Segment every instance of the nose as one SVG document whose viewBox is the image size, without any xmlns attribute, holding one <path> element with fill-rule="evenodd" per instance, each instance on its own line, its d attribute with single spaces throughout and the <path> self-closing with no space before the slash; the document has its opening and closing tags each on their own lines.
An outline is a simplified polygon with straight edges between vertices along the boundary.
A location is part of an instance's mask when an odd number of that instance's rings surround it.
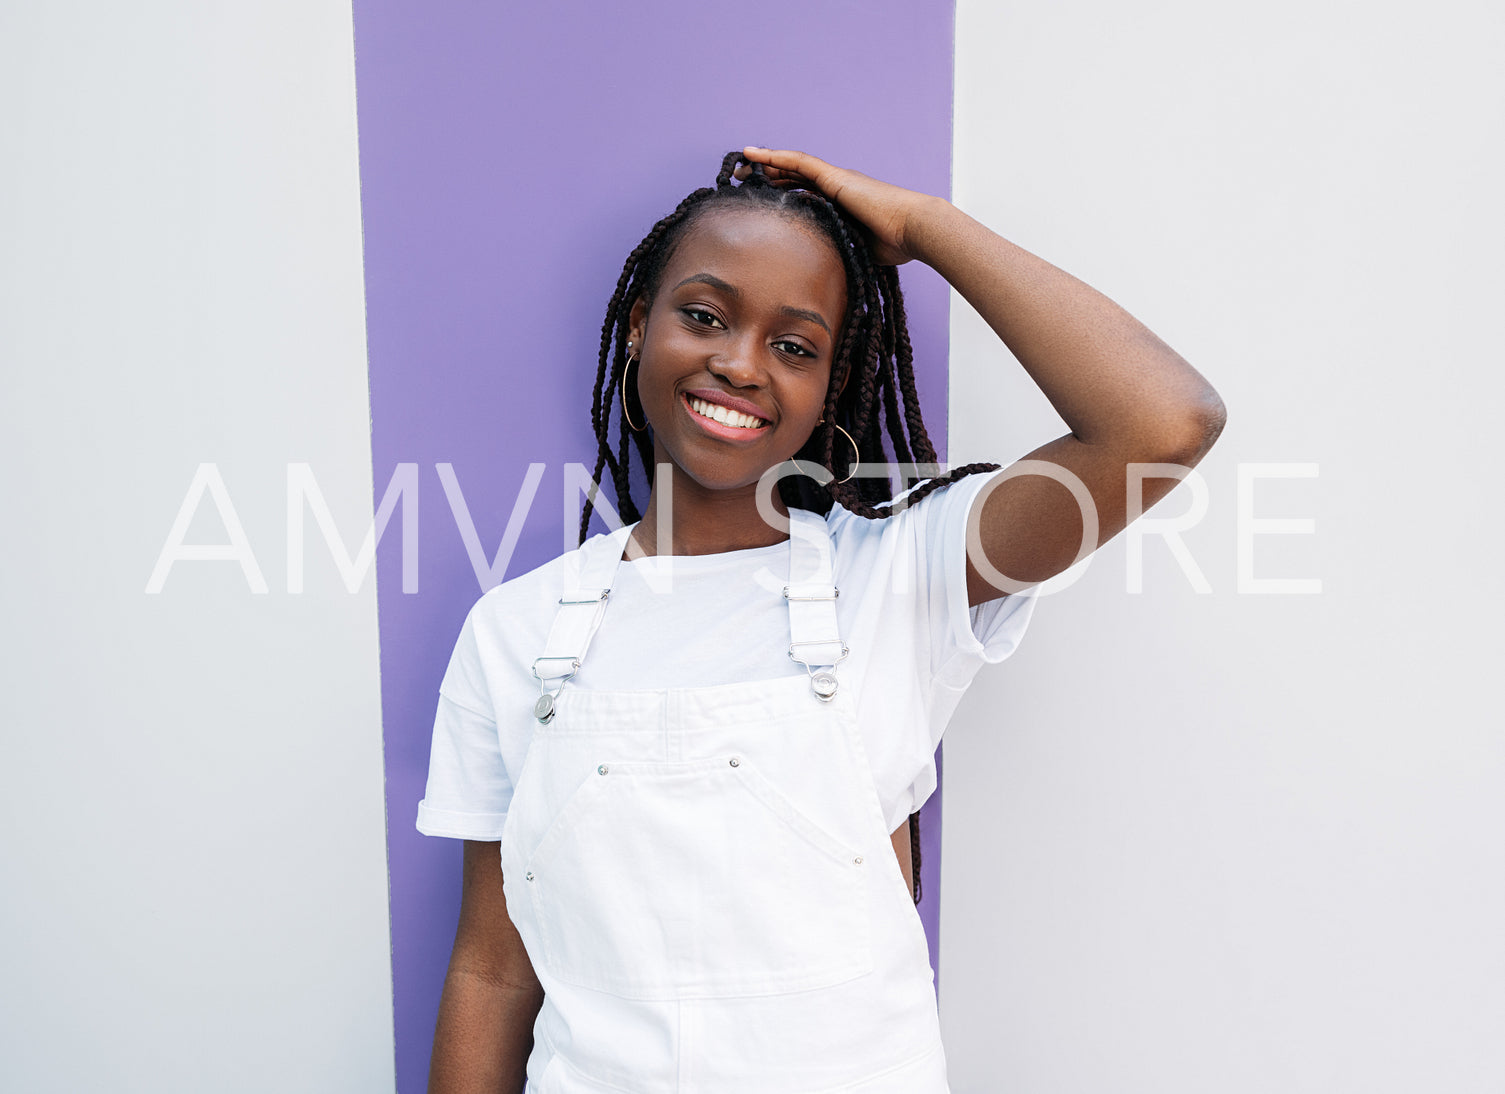
<svg viewBox="0 0 1505 1094">
<path fill-rule="evenodd" d="M 745 388 L 762 386 L 765 380 L 765 374 L 761 356 L 761 342 L 749 335 L 725 342 L 719 351 L 708 363 L 709 371 L 732 387 Z"/>
</svg>

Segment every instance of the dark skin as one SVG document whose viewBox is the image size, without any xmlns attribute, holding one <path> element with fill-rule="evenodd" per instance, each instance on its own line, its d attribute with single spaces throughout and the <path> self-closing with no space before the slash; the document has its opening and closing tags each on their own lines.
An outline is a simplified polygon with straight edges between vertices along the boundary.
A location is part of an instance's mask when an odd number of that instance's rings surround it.
<svg viewBox="0 0 1505 1094">
<path fill-rule="evenodd" d="M 976 556 L 968 557 L 968 593 L 974 606 L 1058 575 L 1127 526 L 1126 469 L 1131 462 L 1196 465 L 1216 440 L 1226 418 L 1222 400 L 1199 373 L 1119 306 L 1068 274 L 1000 237 L 943 199 L 903 189 L 798 152 L 748 148 L 745 153 L 778 185 L 818 189 L 863 226 L 880 264 L 921 260 L 936 269 L 984 318 L 1051 402 L 1071 431 L 1027 454 L 1075 477 L 1091 501 L 1084 506 L 1058 481 L 1037 475 L 1008 478 L 981 501 Z M 653 433 L 659 477 L 626 554 L 706 554 L 770 545 L 788 538 L 759 513 L 759 478 L 801 448 L 821 416 L 846 305 L 845 274 L 830 244 L 794 219 L 766 212 L 720 210 L 706 214 L 687 234 L 666 268 L 655 300 L 636 300 L 629 316 L 639 393 Z M 542 990 L 506 909 L 496 843 L 467 842 L 461 916 L 436 1031 L 430 1089 L 435 1094 L 520 1093 Z M 725 437 L 699 423 L 682 397 L 692 389 L 743 399 L 766 424 L 747 436 Z M 891 834 L 898 864 L 911 888 L 908 824 Z M 673 503 L 667 543 L 657 539 L 663 483 L 672 481 Z M 1142 492 L 1145 511 L 1176 486 L 1174 479 L 1148 479 Z M 763 505 L 788 516 L 776 490 L 769 483 Z"/>
<path fill-rule="evenodd" d="M 431 1094 L 520 1094 L 526 1083 L 526 1063 L 532 1047 L 532 1028 L 545 995 L 507 909 L 497 842 L 465 841 L 461 911 L 452 955 L 443 987 L 429 1075 Z"/>
<path fill-rule="evenodd" d="M 755 500 L 761 475 L 797 453 L 813 432 L 822 413 L 847 303 L 844 269 L 829 242 L 793 218 L 748 210 L 720 210 L 706 214 L 687 234 L 666 267 L 655 300 L 638 299 L 630 311 L 629 339 L 640 354 L 635 382 L 654 438 L 655 461 L 672 482 L 672 544 L 657 543 L 663 480 L 658 477 L 627 554 L 705 554 L 768 545 L 788 538 L 763 520 Z M 687 391 L 720 392 L 754 405 L 767 425 L 743 431 L 746 441 L 729 441 L 706 430 L 684 400 Z M 773 510 L 787 517 L 787 507 L 770 487 L 764 495 Z"/>
</svg>

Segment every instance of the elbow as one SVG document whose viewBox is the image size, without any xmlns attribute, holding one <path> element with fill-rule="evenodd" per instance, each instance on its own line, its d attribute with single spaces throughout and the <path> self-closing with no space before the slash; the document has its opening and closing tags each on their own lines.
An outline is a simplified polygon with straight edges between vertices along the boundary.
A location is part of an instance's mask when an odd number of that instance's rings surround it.
<svg viewBox="0 0 1505 1094">
<path fill-rule="evenodd" d="M 1214 389 L 1208 386 L 1200 396 L 1175 415 L 1176 426 L 1169 430 L 1166 438 L 1169 456 L 1163 461 L 1189 467 L 1193 466 L 1204 458 L 1219 438 L 1227 422 L 1227 407 Z"/>
</svg>

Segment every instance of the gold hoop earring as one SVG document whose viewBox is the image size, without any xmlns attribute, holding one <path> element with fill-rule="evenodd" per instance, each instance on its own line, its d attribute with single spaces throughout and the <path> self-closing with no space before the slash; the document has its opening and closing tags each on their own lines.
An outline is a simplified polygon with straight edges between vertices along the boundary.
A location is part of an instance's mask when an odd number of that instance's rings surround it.
<svg viewBox="0 0 1505 1094">
<path fill-rule="evenodd" d="M 834 480 L 834 471 L 830 471 L 832 479 L 827 485 L 838 485 L 846 483 L 854 476 L 856 468 L 860 462 L 860 452 L 855 441 L 847 431 L 838 424 L 833 422 L 834 427 L 838 430 L 847 438 L 853 449 L 853 458 L 850 470 L 847 476 L 839 480 Z M 788 460 L 799 470 L 799 466 L 792 457 Z M 825 419 L 821 418 L 816 425 L 825 424 Z"/>
<path fill-rule="evenodd" d="M 853 458 L 848 474 L 845 478 L 835 481 L 837 485 L 845 483 L 852 478 L 860 461 L 860 454 L 856 442 L 846 430 L 837 423 L 830 423 L 847 438 L 853 449 Z"/>
<path fill-rule="evenodd" d="M 624 418 L 633 432 L 641 432 L 647 426 L 638 426 L 633 423 L 628 409 L 626 385 L 628 371 L 633 363 L 638 359 L 638 355 L 632 354 L 627 359 L 624 365 L 620 383 L 621 397 Z M 630 341 L 627 346 L 632 347 Z"/>
</svg>

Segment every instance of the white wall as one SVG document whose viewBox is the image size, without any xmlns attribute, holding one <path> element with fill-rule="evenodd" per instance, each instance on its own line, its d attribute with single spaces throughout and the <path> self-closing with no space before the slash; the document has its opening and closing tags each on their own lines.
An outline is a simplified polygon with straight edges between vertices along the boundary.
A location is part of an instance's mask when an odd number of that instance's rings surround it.
<svg viewBox="0 0 1505 1094">
<path fill-rule="evenodd" d="M 0 653 L 0 1087 L 8 1091 L 390 1091 L 392 1040 L 374 579 L 348 595 L 320 542 L 311 547 L 308 592 L 287 594 L 283 553 L 286 463 L 311 462 L 348 542 L 370 524 L 371 482 L 350 5 L 326 0 L 246 4 L 161 1 L 143 4 L 9 4 L 0 10 L 0 205 L 5 211 L 0 256 L 0 444 L 9 478 L 0 571 L 6 622 Z M 271 591 L 257 597 L 233 562 L 180 562 L 156 597 L 143 590 L 199 463 L 216 462 Z M 207 504 L 192 527 L 190 542 L 226 542 L 223 527 Z"/>
<path fill-rule="evenodd" d="M 1143 594 L 1126 594 L 1124 537 L 1102 549 L 1078 584 L 1042 602 L 1019 654 L 977 684 L 946 737 L 941 1003 L 955 1092 L 1491 1092 L 1505 1089 L 1505 736 L 1499 711 L 1499 409 L 1505 390 L 1499 321 L 1505 289 L 1503 22 L 1498 6 L 1452 2 L 1433 8 L 1289 2 L 1243 8 L 1183 3 L 961 4 L 958 11 L 955 200 L 967 211 L 1115 297 L 1212 380 L 1231 410 L 1226 433 L 1200 469 L 1211 492 L 1208 516 L 1184 537 L 1213 590 L 1199 597 L 1160 540 L 1147 544 Z M 974 313 L 960 300 L 953 309 L 952 459 L 1013 458 L 1066 428 Z M 1239 595 L 1237 569 L 1237 467 L 1262 462 L 1316 462 L 1319 478 L 1265 483 L 1254 492 L 1259 517 L 1315 518 L 1315 535 L 1259 536 L 1253 550 L 1258 577 L 1320 577 L 1320 595 Z M 1183 485 L 1151 513 L 1175 516 L 1190 504 Z"/>
</svg>

